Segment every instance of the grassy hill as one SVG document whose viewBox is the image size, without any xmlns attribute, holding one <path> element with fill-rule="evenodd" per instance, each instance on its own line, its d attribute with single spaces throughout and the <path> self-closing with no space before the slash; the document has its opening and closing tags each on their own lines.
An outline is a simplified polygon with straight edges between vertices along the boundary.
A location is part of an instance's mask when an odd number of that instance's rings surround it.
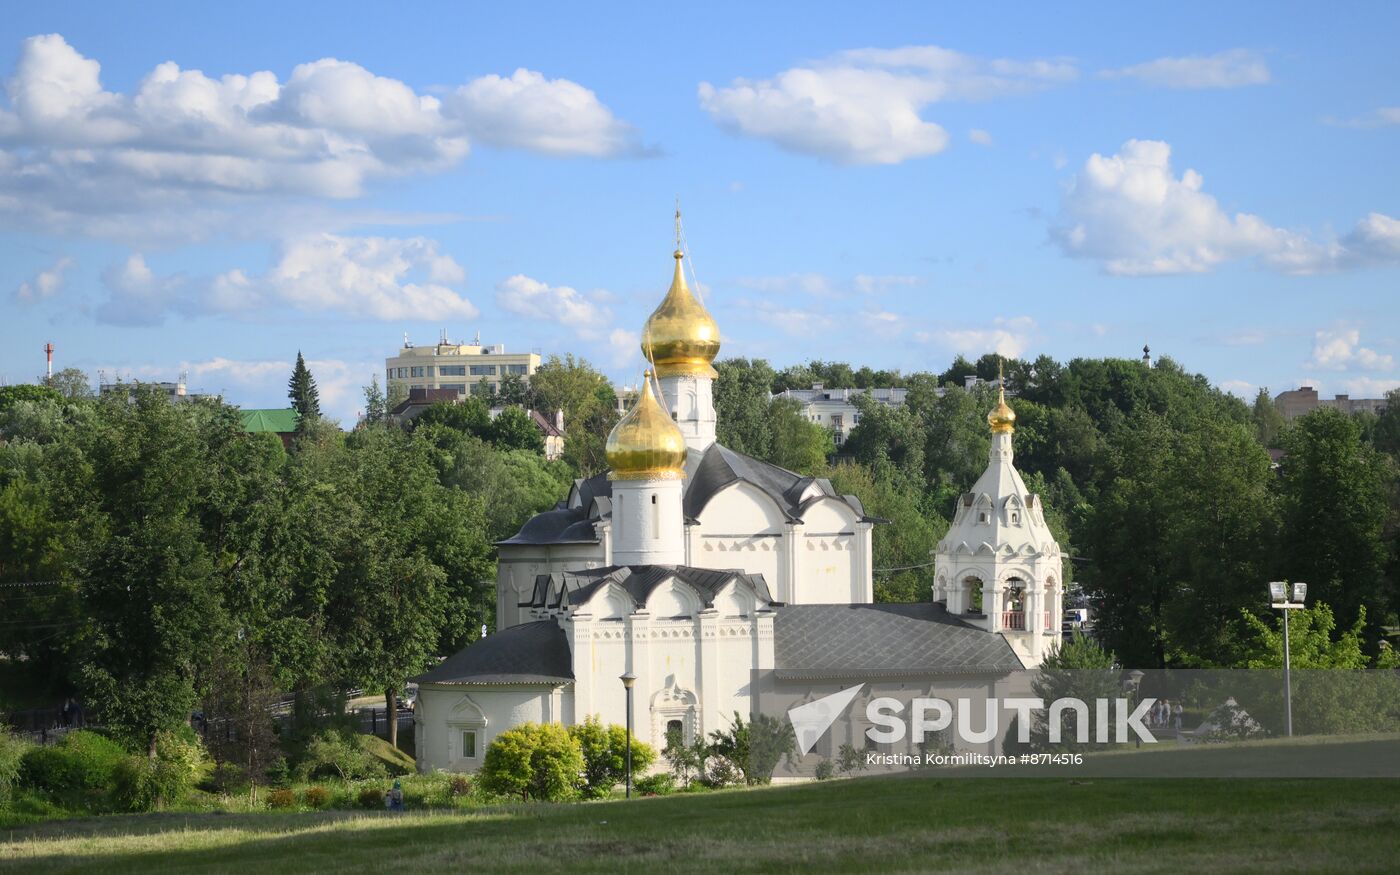
<svg viewBox="0 0 1400 875">
<path fill-rule="evenodd" d="M 1155 779 L 965 779 L 916 776 L 904 779 L 872 778 L 760 789 L 583 804 L 491 807 L 465 813 L 154 814 L 50 823 L 0 836 L 0 870 L 35 872 L 315 871 L 456 870 L 483 868 L 492 871 L 670 871 L 880 870 L 1188 872 L 1393 871 L 1400 848 L 1400 781 L 1376 779 Z"/>
</svg>

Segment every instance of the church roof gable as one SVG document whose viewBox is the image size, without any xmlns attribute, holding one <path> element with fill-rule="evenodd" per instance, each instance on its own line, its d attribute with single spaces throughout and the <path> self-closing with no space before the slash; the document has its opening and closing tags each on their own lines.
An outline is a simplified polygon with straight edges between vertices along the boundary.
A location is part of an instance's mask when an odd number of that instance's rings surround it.
<svg viewBox="0 0 1400 875">
<path fill-rule="evenodd" d="M 913 604 L 791 605 L 775 609 L 775 671 L 780 678 L 869 677 L 951 673 L 1006 672 L 1024 667 L 1003 636 L 988 632 L 950 616 L 941 604 L 917 603 Z"/>
<path fill-rule="evenodd" d="M 867 516 L 858 498 L 838 494 L 827 479 L 806 477 L 717 444 L 713 444 L 702 453 L 692 453 L 688 463 L 682 512 L 687 520 L 697 519 L 705 507 L 719 492 L 733 483 L 741 481 L 752 485 L 770 497 L 787 520 L 798 521 L 807 507 L 826 497 L 847 503 L 862 521 L 882 522 Z M 515 535 L 498 543 L 506 545 L 597 543 L 598 538 L 593 528 L 593 522 L 611 515 L 611 483 L 605 473 L 575 481 L 568 496 L 560 506 L 532 517 Z"/>
<path fill-rule="evenodd" d="M 453 654 L 437 666 L 412 680 L 418 683 L 458 684 L 567 683 L 574 679 L 570 649 L 565 634 L 555 621 L 548 620 L 509 627 L 486 637 Z"/>
</svg>

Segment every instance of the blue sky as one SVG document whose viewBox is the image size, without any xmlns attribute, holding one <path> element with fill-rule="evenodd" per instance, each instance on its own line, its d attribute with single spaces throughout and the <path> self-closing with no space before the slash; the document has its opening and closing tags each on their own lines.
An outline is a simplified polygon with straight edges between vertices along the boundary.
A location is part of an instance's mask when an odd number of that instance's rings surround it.
<svg viewBox="0 0 1400 875">
<path fill-rule="evenodd" d="M 280 406 L 297 349 L 310 359 L 331 412 L 349 422 L 360 407 L 359 391 L 402 340 L 450 336 L 584 355 L 622 383 L 637 379 L 636 332 L 669 283 L 673 200 L 681 198 L 693 264 L 726 339 L 722 355 L 763 356 L 779 366 L 813 357 L 911 370 L 944 368 L 954 355 L 1137 356 L 1144 342 L 1242 395 L 1303 385 L 1368 397 L 1399 385 L 1400 151 L 1400 6 L 1350 3 L 1343 14 L 1312 4 L 1174 4 L 1170 10 L 1107 5 L 1060 11 L 1035 3 L 979 15 L 971 4 L 705 4 L 692 7 L 421 4 L 389 13 L 383 4 L 45 4 L 9 9 L 0 39 L 0 377 L 22 383 L 43 370 L 42 344 L 56 344 L 56 365 L 154 380 L 188 372 L 190 385 L 249 406 Z"/>
</svg>

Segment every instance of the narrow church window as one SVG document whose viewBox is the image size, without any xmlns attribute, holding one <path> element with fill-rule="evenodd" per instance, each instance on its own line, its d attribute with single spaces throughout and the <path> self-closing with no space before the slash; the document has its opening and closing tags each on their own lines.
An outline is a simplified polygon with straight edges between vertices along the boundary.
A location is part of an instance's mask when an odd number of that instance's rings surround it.
<svg viewBox="0 0 1400 875">
<path fill-rule="evenodd" d="M 1019 512 L 1013 512 L 1011 515 L 1011 523 L 1014 524 L 1019 525 L 1020 521 L 1020 516 Z"/>
<path fill-rule="evenodd" d="M 683 722 L 678 719 L 667 720 L 666 729 L 666 737 L 669 746 L 674 738 L 678 743 L 683 745 L 685 742 L 683 726 Z"/>
<path fill-rule="evenodd" d="M 651 500 L 652 506 L 653 538 L 660 538 L 660 529 L 659 508 L 656 495 L 652 495 Z"/>
<path fill-rule="evenodd" d="M 477 758 L 477 735 L 476 730 L 464 730 L 462 733 L 462 758 Z"/>
<path fill-rule="evenodd" d="M 988 516 L 984 511 L 979 514 L 979 523 L 988 523 Z"/>
</svg>

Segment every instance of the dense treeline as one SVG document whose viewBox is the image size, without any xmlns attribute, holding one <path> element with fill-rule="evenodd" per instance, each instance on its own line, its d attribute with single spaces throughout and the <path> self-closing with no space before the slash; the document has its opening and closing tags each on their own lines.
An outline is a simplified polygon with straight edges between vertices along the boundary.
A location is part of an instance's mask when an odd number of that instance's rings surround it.
<svg viewBox="0 0 1400 875">
<path fill-rule="evenodd" d="M 491 622 L 494 543 L 563 496 L 571 479 L 604 471 L 603 443 L 618 414 L 609 381 L 584 362 L 553 357 L 526 386 L 511 384 L 508 399 L 548 414 L 565 412 L 565 459 L 547 463 L 526 413 L 512 410 L 492 420 L 482 400 L 430 409 L 408 427 L 392 425 L 378 387 L 367 388 L 365 422 L 347 434 L 318 418 L 311 374 L 297 371 L 289 388 L 303 419 L 290 452 L 273 436 L 244 434 L 234 409 L 213 401 L 173 404 L 152 391 L 92 399 L 72 374 L 54 387 L 0 388 L 0 652 L 56 694 L 77 693 L 122 740 L 144 751 L 201 705 L 212 716 L 256 715 L 277 694 L 351 685 L 393 696 L 408 677 L 478 636 Z M 1032 490 L 1047 496 L 1050 526 L 1073 561 L 1065 573 L 1091 596 L 1102 641 L 1129 665 L 1236 665 L 1262 658 L 1259 631 L 1243 614 L 1274 623 L 1260 601 L 1267 579 L 1306 579 L 1337 635 L 1355 635 L 1370 659 L 1397 613 L 1397 455 L 1400 451 L 1400 402 L 1379 418 L 1321 410 L 1286 425 L 1263 392 L 1252 408 L 1173 363 L 1082 359 L 1063 364 L 1044 358 L 1003 363 L 1017 413 L 1016 460 Z M 991 387 L 962 388 L 967 375 L 995 378 L 1000 363 L 990 355 L 975 363 L 959 359 L 946 372 L 902 375 L 817 362 L 776 372 L 763 361 L 717 362 L 716 404 L 722 443 L 805 474 L 826 477 L 888 523 L 875 530 L 876 598 L 900 602 L 929 598 L 931 556 L 958 494 L 970 487 L 986 464 Z M 906 386 L 908 403 L 896 408 L 860 401 L 862 419 L 837 456 L 830 435 L 773 392 L 814 382 Z"/>
<path fill-rule="evenodd" d="M 1150 366 L 1137 360 L 1004 361 L 989 355 L 974 363 L 959 359 L 943 373 L 894 374 L 817 361 L 775 373 L 765 362 L 737 359 L 719 363 L 720 441 L 762 450 L 772 414 L 768 393 L 820 383 L 829 388 L 898 385 L 909 388 L 906 405 L 894 408 L 857 398 L 862 417 L 832 466 L 806 470 L 829 477 L 840 491 L 860 495 L 870 513 L 891 521 L 875 532 L 876 593 L 884 601 L 928 599 L 932 568 L 930 552 L 944 533 L 957 495 L 970 488 L 985 466 L 990 438 L 984 418 L 994 401 L 994 387 L 962 388 L 968 375 L 992 381 L 1003 366 L 1017 415 L 1016 462 L 1031 489 L 1047 497 L 1050 527 L 1072 560 L 1065 574 L 1091 597 L 1101 641 L 1129 666 L 1241 665 L 1258 647 L 1256 629 L 1243 614 L 1276 622 L 1263 602 L 1264 582 L 1275 578 L 1310 582 L 1310 602 L 1328 605 L 1339 631 L 1363 627 L 1367 653 L 1378 655 L 1384 628 L 1394 626 L 1400 602 L 1397 570 L 1397 456 L 1400 452 L 1400 392 L 1384 415 L 1346 415 L 1325 407 L 1286 425 L 1264 390 L 1251 406 L 1164 358 Z M 1283 451 L 1277 465 L 1268 450 Z"/>
<path fill-rule="evenodd" d="M 27 385 L 0 389 L 0 652 L 34 689 L 79 696 L 115 735 L 133 748 L 153 751 L 160 733 L 181 726 L 197 708 L 213 719 L 228 717 L 251 737 L 267 705 L 281 693 L 357 687 L 394 697 L 407 678 L 474 639 L 493 621 L 494 541 L 512 534 L 527 517 L 556 503 L 576 473 L 576 465 L 543 459 L 538 433 L 524 411 L 508 410 L 492 420 L 479 400 L 430 411 L 406 429 L 389 424 L 382 398 L 362 425 L 347 434 L 317 416 L 314 379 L 300 362 L 290 386 L 293 406 L 303 414 L 290 452 L 275 435 L 244 433 L 235 409 L 211 400 L 177 404 L 142 386 L 101 398 Z M 553 361 L 541 382 L 608 383 L 582 363 Z M 581 427 L 574 443 L 585 460 L 603 438 Z M 597 396 L 578 412 L 611 426 L 596 409 L 612 402 Z"/>
</svg>

